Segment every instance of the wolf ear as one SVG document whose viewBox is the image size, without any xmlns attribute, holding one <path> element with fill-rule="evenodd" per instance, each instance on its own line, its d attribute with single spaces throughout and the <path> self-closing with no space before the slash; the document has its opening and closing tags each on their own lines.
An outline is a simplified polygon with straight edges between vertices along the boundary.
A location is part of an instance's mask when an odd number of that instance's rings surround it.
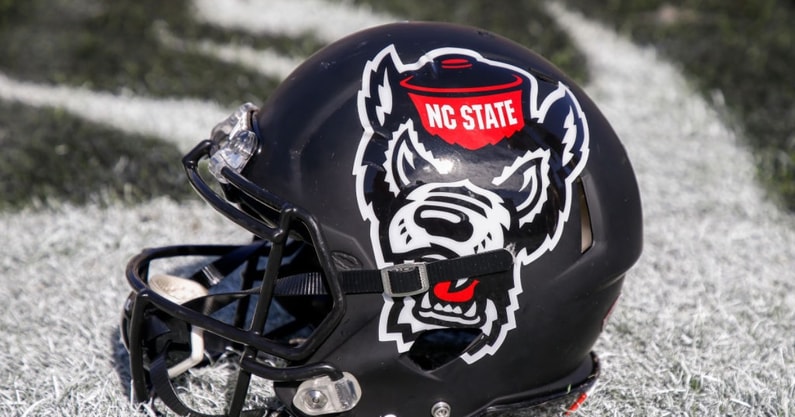
<svg viewBox="0 0 795 417">
<path fill-rule="evenodd" d="M 390 193 L 396 195 L 401 185 L 390 171 L 390 151 L 401 123 L 398 117 L 392 113 L 397 108 L 393 91 L 401 73 L 398 68 L 402 65 L 393 45 L 389 46 L 376 55 L 373 59 L 367 62 L 361 76 L 362 85 L 357 97 L 357 102 L 359 119 L 364 131 L 357 152 L 354 174 L 357 178 L 357 189 L 363 193 L 358 196 L 362 204 L 378 206 L 382 204 L 385 198 L 391 199 Z M 383 187 L 373 187 L 364 192 L 364 184 L 384 184 L 389 184 L 388 190 Z"/>
<path fill-rule="evenodd" d="M 363 87 L 360 93 L 360 103 L 364 111 L 360 111 L 361 122 L 365 126 L 370 126 L 374 132 L 386 137 L 390 136 L 392 132 L 396 131 L 400 122 L 392 113 L 396 98 L 393 94 L 394 83 L 398 80 L 399 73 L 397 66 L 399 59 L 393 47 L 388 47 L 368 63 L 363 74 Z"/>
<path fill-rule="evenodd" d="M 587 159 L 589 148 L 589 133 L 587 121 L 578 101 L 568 87 L 559 82 L 556 90 L 549 94 L 541 105 L 541 117 L 539 121 L 544 124 L 545 129 L 555 138 L 559 138 L 562 145 L 559 160 L 561 180 L 570 174 L 578 175 Z"/>
</svg>

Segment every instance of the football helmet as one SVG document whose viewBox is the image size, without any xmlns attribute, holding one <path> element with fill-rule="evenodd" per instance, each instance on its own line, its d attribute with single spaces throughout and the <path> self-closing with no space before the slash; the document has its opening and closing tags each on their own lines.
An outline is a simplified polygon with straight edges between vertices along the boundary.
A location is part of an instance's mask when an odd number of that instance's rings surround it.
<svg viewBox="0 0 795 417">
<path fill-rule="evenodd" d="M 180 415 L 206 415 L 190 406 L 190 388 L 178 387 L 186 370 L 194 377 L 220 356 L 234 359 L 234 378 L 225 387 L 224 415 L 355 416 L 475 416 L 536 405 L 557 398 L 585 393 L 599 375 L 599 361 L 591 350 L 619 296 L 624 276 L 640 255 L 642 244 L 641 202 L 636 180 L 626 153 L 609 123 L 585 93 L 557 68 L 527 48 L 480 29 L 441 23 L 408 22 L 380 26 L 355 33 L 316 52 L 294 71 L 260 107 L 245 103 L 182 159 L 190 183 L 207 202 L 254 238 L 241 245 L 183 245 L 145 250 L 129 262 L 126 276 L 133 290 L 123 308 L 121 332 L 129 354 L 132 391 L 138 402 L 156 398 Z M 253 381 L 270 380 L 275 397 L 264 410 L 250 407 L 246 396 Z"/>
</svg>

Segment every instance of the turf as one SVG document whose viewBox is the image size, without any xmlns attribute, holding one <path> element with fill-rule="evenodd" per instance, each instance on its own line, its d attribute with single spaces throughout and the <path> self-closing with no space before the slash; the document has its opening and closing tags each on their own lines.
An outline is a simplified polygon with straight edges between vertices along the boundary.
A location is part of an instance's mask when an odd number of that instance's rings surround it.
<svg viewBox="0 0 795 417">
<path fill-rule="evenodd" d="M 149 136 L 126 134 L 75 116 L 61 109 L 34 108 L 13 102 L 0 102 L 0 145 L 4 150 L 0 155 L 0 195 L 0 209 L 19 209 L 26 206 L 39 207 L 54 207 L 64 203 L 83 204 L 89 203 L 104 204 L 110 201 L 135 202 L 169 194 L 175 198 L 189 198 L 194 195 L 182 178 L 182 169 L 179 163 L 182 154 L 174 145 Z"/>
<path fill-rule="evenodd" d="M 267 97 L 286 71 L 266 74 L 241 60 L 207 59 L 207 45 L 235 45 L 230 54 L 241 55 L 240 48 L 271 51 L 298 61 L 341 34 L 330 25 L 317 24 L 309 31 L 295 20 L 307 20 L 308 14 L 291 17 L 276 31 L 251 31 L 251 27 L 267 21 L 267 15 L 254 6 L 250 11 L 239 5 L 226 8 L 206 1 L 194 3 L 184 0 L 167 2 L 125 0 L 111 3 L 88 1 L 4 1 L 0 4 L 0 71 L 11 78 L 46 84 L 67 85 L 118 94 L 128 93 L 158 97 L 188 97 L 213 101 L 227 107 Z M 607 4 L 569 0 L 573 4 L 639 42 L 650 44 L 682 66 L 688 77 L 717 108 L 726 109 L 723 118 L 743 130 L 745 143 L 753 149 L 760 181 L 786 208 L 795 209 L 795 147 L 792 133 L 795 129 L 795 73 L 789 68 L 795 60 L 791 22 L 795 16 L 791 2 L 769 0 L 747 3 L 686 1 L 675 5 L 659 0 L 612 1 Z M 358 0 L 364 10 L 411 19 L 455 21 L 490 29 L 537 50 L 582 83 L 589 79 L 583 57 L 543 9 L 542 2 L 529 0 L 505 2 L 501 8 L 483 0 L 425 2 L 421 1 Z M 133 195 L 140 202 L 150 197 L 147 193 L 128 192 L 114 184 L 98 187 L 96 182 L 50 184 L 55 194 L 69 201 L 103 200 L 104 196 Z M 29 140 L 44 148 L 57 126 L 30 125 L 30 117 L 13 122 L 14 129 L 34 133 Z M 9 194 L 0 201 L 0 207 L 17 207 L 41 202 L 37 195 Z M 217 16 L 234 15 L 237 21 L 217 25 L 194 14 L 193 9 L 210 8 Z M 1 175 L 2 188 L 36 186 L 24 183 L 26 178 L 34 179 L 38 176 L 21 171 L 13 178 Z M 76 195 L 97 194 L 90 198 L 70 198 L 73 188 L 86 184 Z M 131 178 L 130 186 L 139 190 L 149 186 Z M 270 60 L 270 55 L 258 55 L 251 60 Z M 282 9 L 289 7 L 287 2 L 274 4 Z M 109 154 L 130 152 L 119 148 Z M 331 17 L 319 15 L 320 23 Z M 240 21 L 252 23 L 241 29 Z M 178 42 L 164 42 L 167 36 Z"/>
<path fill-rule="evenodd" d="M 574 5 L 596 18 L 608 23 L 618 31 L 643 44 L 652 45 L 668 58 L 680 65 L 687 77 L 718 108 L 726 111 L 725 118 L 744 132 L 744 140 L 754 151 L 759 178 L 775 198 L 791 210 L 795 210 L 795 71 L 791 68 L 795 62 L 795 2 L 779 0 L 765 0 L 742 2 L 688 0 L 676 2 L 658 1 L 620 1 L 598 2 L 579 0 L 567 0 L 568 4 Z"/>
<path fill-rule="evenodd" d="M 127 357 L 118 335 L 119 311 L 129 289 L 123 278 L 124 263 L 143 247 L 184 243 L 244 242 L 248 236 L 186 192 L 182 174 L 173 168 L 194 140 L 199 140 L 225 110 L 250 96 L 259 103 L 283 72 L 251 67 L 250 52 L 267 51 L 286 67 L 340 33 L 393 16 L 473 22 L 528 43 L 577 76 L 622 137 L 640 180 L 646 223 L 644 255 L 628 277 L 621 302 L 596 347 L 605 369 L 592 397 L 574 414 L 583 416 L 758 415 L 795 415 L 795 289 L 791 278 L 795 265 L 795 218 L 772 201 L 757 180 L 759 154 L 745 117 L 723 91 L 724 104 L 670 48 L 688 46 L 680 40 L 665 48 L 638 47 L 627 40 L 646 28 L 624 29 L 646 14 L 588 11 L 589 19 L 565 9 L 540 7 L 536 2 L 511 2 L 503 12 L 475 1 L 450 4 L 427 2 L 322 2 L 311 0 L 268 1 L 299 14 L 287 20 L 295 34 L 258 14 L 266 8 L 240 0 L 225 8 L 212 1 L 174 2 L 159 9 L 148 2 L 57 2 L 0 0 L 0 187 L 0 235 L 5 241 L 0 247 L 0 416 L 64 415 L 69 416 L 138 415 L 129 404 Z M 179 384 L 197 395 L 200 406 L 217 410 L 212 397 L 227 388 L 230 362 L 196 370 Z M 618 33 L 594 23 L 590 16 L 621 20 Z M 319 14 L 338 17 L 334 26 L 314 31 Z M 785 3 L 773 3 L 772 22 L 789 12 Z M 260 383 L 256 402 L 269 403 L 269 385 Z M 559 415 L 564 404 L 550 404 L 541 415 Z M 757 81 L 761 98 L 776 87 Z M 538 415 L 538 410 L 522 410 L 512 416 Z M 68 62 L 77 58 L 103 62 Z M 658 13 L 659 2 L 647 7 Z"/>
<path fill-rule="evenodd" d="M 470 0 L 466 1 L 450 0 L 429 1 L 419 0 L 359 0 L 358 4 L 366 4 L 375 9 L 413 20 L 423 20 L 446 21 L 471 25 L 493 31 L 534 50 L 554 63 L 569 75 L 580 82 L 586 82 L 588 73 L 584 58 L 581 53 L 572 43 L 567 33 L 560 29 L 546 12 L 541 1 L 521 1 L 503 2 L 501 7 L 495 7 L 494 1 L 484 0 Z"/>
<path fill-rule="evenodd" d="M 158 28 L 166 27 L 189 39 L 203 32 L 202 25 L 189 15 L 189 3 L 184 0 L 164 2 L 155 1 L 123 1 L 107 3 L 84 1 L 27 1 L 11 2 L 3 22 L 0 35 L 4 41 L 0 47 L 0 69 L 9 76 L 41 83 L 64 84 L 117 93 L 122 92 L 163 97 L 178 96 L 199 97 L 229 104 L 260 98 L 259 92 L 271 91 L 277 81 L 264 77 L 255 71 L 215 60 L 207 60 L 203 55 L 190 50 L 175 50 L 160 42 Z M 223 83 L 224 88 L 219 88 L 221 74 L 235 74 L 235 83 Z"/>
</svg>

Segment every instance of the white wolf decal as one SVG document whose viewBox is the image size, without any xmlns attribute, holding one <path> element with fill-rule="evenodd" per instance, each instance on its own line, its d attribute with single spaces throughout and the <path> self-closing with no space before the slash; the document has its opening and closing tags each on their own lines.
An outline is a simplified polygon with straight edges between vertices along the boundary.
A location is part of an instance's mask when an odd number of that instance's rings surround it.
<svg viewBox="0 0 795 417">
<path fill-rule="evenodd" d="M 363 69 L 362 86 L 358 96 L 358 111 L 363 130 L 353 168 L 356 184 L 358 206 L 364 220 L 369 222 L 374 256 L 380 268 L 411 261 L 446 259 L 507 247 L 517 259 L 512 272 L 439 283 L 423 294 L 398 298 L 385 295 L 379 330 L 380 341 L 394 341 L 400 353 L 408 351 L 423 332 L 439 329 L 469 329 L 479 332 L 478 341 L 465 348 L 460 357 L 470 364 L 498 350 L 510 330 L 516 327 L 514 315 L 522 288 L 522 268 L 555 247 L 570 213 L 573 183 L 585 166 L 588 154 L 588 124 L 576 98 L 563 83 L 554 83 L 513 65 L 487 59 L 472 50 L 456 48 L 433 49 L 412 63 L 404 63 L 393 45 L 378 53 Z"/>
</svg>

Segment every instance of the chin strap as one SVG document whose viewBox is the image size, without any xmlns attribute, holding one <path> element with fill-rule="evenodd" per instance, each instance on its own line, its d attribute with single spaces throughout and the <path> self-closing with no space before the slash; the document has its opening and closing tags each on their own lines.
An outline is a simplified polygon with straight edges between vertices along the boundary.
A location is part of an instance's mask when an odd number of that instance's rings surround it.
<svg viewBox="0 0 795 417">
<path fill-rule="evenodd" d="M 269 254 L 270 250 L 270 243 L 265 241 L 256 241 L 247 245 L 242 245 L 215 260 L 215 261 L 203 267 L 192 275 L 190 279 L 198 282 L 209 288 L 218 284 L 227 276 L 247 260 L 251 259 L 255 256 L 265 256 Z M 292 249 L 298 245 L 294 245 L 289 247 Z"/>
<path fill-rule="evenodd" d="M 460 257 L 427 262 L 411 262 L 389 266 L 375 270 L 348 270 L 339 272 L 340 285 L 344 294 L 383 293 L 391 297 L 405 297 L 427 292 L 434 284 L 507 271 L 513 266 L 514 256 L 507 249 L 499 249 Z M 254 256 L 267 255 L 270 248 L 266 242 L 254 242 L 253 244 L 243 245 L 218 259 L 195 273 L 189 278 L 201 283 L 208 288 L 218 284 L 237 267 Z M 306 272 L 279 278 L 275 290 L 275 295 L 282 296 L 315 295 L 327 295 L 323 274 L 319 272 Z M 300 244 L 288 245 L 288 253 L 297 250 Z M 250 294 L 251 290 L 232 294 L 241 295 Z"/>
<path fill-rule="evenodd" d="M 387 267 L 379 270 L 357 270 L 343 271 L 339 272 L 340 286 L 345 294 L 383 293 L 392 297 L 405 297 L 427 292 L 434 284 L 507 271 L 512 267 L 514 260 L 513 255 L 505 248 L 491 251 L 449 259 L 427 262 L 406 263 Z M 275 294 L 280 296 L 319 295 L 327 294 L 323 276 L 318 272 L 311 272 L 280 278 L 276 285 Z"/>
<path fill-rule="evenodd" d="M 437 283 L 454 281 L 460 279 L 485 276 L 510 270 L 514 261 L 513 255 L 505 248 L 456 258 L 427 262 L 407 263 L 376 270 L 352 270 L 339 272 L 340 287 L 345 294 L 383 293 L 392 297 L 404 297 L 424 293 Z M 308 272 L 288 276 L 278 279 L 274 291 L 274 296 L 308 296 L 328 294 L 325 283 L 326 278 L 319 272 Z M 259 293 L 260 289 L 256 287 L 246 290 L 213 294 L 194 299 L 185 303 L 187 307 L 208 315 L 239 299 Z"/>
</svg>

